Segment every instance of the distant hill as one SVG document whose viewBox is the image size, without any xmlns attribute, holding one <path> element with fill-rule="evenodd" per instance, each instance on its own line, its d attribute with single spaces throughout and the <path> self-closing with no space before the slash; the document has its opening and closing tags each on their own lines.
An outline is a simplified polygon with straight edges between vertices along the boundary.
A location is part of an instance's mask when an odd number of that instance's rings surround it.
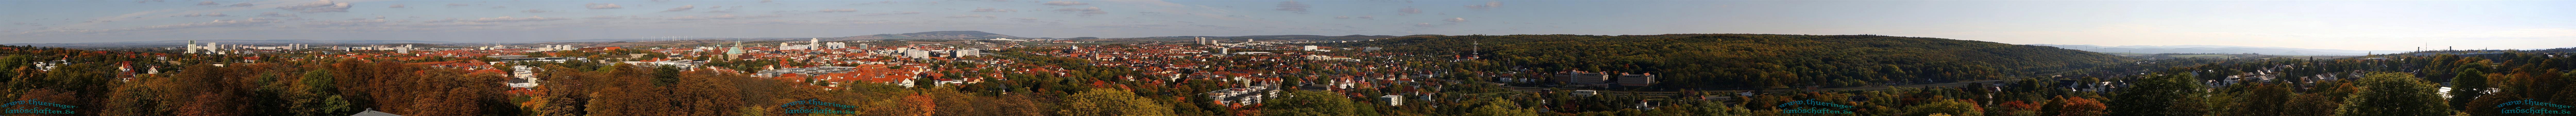
<svg viewBox="0 0 2576 116">
<path fill-rule="evenodd" d="M 626 41 L 658 41 L 681 40 L 689 40 L 712 39 L 728 39 L 726 38 L 617 38 L 613 39 L 589 39 L 567 40 L 538 41 L 527 41 L 522 43 L 533 43 L 556 42 L 603 42 Z"/>
<path fill-rule="evenodd" d="M 454 43 L 456 42 L 433 41 L 398 40 L 195 40 L 200 43 L 206 43 L 210 42 L 219 44 L 232 45 L 259 45 L 263 46 L 291 44 L 313 44 L 318 46 L 339 45 L 360 45 L 383 44 L 418 43 Z M 167 41 L 144 41 L 122 42 L 97 42 L 75 43 L 25 43 L 1 44 L 2 45 L 29 46 L 54 47 L 77 48 L 122 47 L 178 47 L 187 45 L 189 40 L 169 40 Z"/>
<path fill-rule="evenodd" d="M 1005 38 L 1018 39 L 1027 37 L 1021 37 L 999 34 L 990 33 L 979 31 L 932 31 L 930 32 L 902 33 L 903 34 L 880 34 L 844 37 L 824 38 L 824 39 L 840 41 L 855 40 L 867 40 L 890 39 L 984 39 Z"/>
<path fill-rule="evenodd" d="M 1953 39 L 1864 35 L 1696 34 L 1668 34 L 1664 35 L 1624 35 L 1620 36 L 1574 35 L 1436 36 L 1411 36 L 1370 41 L 1314 44 L 1338 48 L 1383 47 L 1385 52 L 1430 55 L 1437 58 L 1465 57 L 1471 53 L 1480 53 L 1485 65 L 1523 67 L 1527 73 L 1549 74 L 1571 70 L 1594 71 L 1613 71 L 1623 73 L 1651 73 L 1661 76 L 1653 87 L 1674 88 L 1774 88 L 1820 86 L 1827 87 L 1846 87 L 1892 83 L 1945 83 L 1955 81 L 1996 79 L 2013 75 L 2032 75 L 2108 66 L 2130 62 L 2136 59 L 2099 53 L 2048 47 Z"/>
<path fill-rule="evenodd" d="M 1316 41 L 1338 41 L 1359 40 L 1380 39 L 1402 37 L 1400 36 L 1378 35 L 1356 35 L 1334 36 L 1312 35 L 1256 35 L 1252 36 L 1175 36 L 1153 37 L 1123 38 L 1114 38 L 1117 39 L 1191 39 L 1195 37 L 1207 37 L 1212 39 L 1223 40 L 1240 41 L 1243 39 L 1254 39 L 1254 41 L 1285 40 Z"/>
<path fill-rule="evenodd" d="M 2307 55 L 2330 56 L 2353 56 L 2362 55 L 2368 53 L 2380 53 L 2382 54 L 2408 52 L 2406 51 L 2380 50 L 2347 50 L 2325 49 L 2314 49 L 2275 47 L 2228 46 L 2214 45 L 2185 45 L 2163 46 L 2117 46 L 2073 45 L 2031 44 L 2032 45 L 2058 47 L 2058 48 L 2099 52 L 2130 53 L 2152 54 L 2161 53 L 2206 53 L 2229 54 L 2239 54 L 2250 53 L 2272 55 Z"/>
</svg>

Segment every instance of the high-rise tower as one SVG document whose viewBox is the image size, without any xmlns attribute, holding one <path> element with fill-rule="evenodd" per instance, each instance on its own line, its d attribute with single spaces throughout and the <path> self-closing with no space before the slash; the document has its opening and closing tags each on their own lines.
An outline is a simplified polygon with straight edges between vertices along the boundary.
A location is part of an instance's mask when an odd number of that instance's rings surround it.
<svg viewBox="0 0 2576 116">
<path fill-rule="evenodd" d="M 192 54 L 198 53 L 200 48 L 201 48 L 196 41 L 197 40 L 188 40 L 188 43 L 184 49 L 187 50 L 185 53 Z"/>
</svg>

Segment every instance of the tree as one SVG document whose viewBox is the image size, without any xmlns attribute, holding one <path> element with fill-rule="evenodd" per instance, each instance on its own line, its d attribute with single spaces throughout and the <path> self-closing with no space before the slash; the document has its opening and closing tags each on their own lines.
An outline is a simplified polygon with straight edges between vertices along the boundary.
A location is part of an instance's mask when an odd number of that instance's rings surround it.
<svg viewBox="0 0 2576 116">
<path fill-rule="evenodd" d="M 2198 97 L 2200 93 L 2198 85 L 2193 82 L 2191 78 L 2178 75 L 2160 75 L 2140 78 L 2128 88 L 2122 90 L 2112 98 L 2108 108 L 2110 116 L 2186 116 L 2199 115 L 2206 112 Z"/>
<path fill-rule="evenodd" d="M 1168 106 L 1145 98 L 1138 97 L 1133 93 L 1122 90 L 1101 88 L 1096 88 L 1068 96 L 1064 99 L 1065 109 L 1059 111 L 1059 115 L 1078 116 L 1171 116 L 1176 115 Z"/>
<path fill-rule="evenodd" d="M 2342 104 L 2338 101 L 2331 101 L 2338 99 L 2318 94 L 2304 94 L 2293 98 L 2285 104 L 2278 106 L 2283 108 L 2280 116 L 2334 116 L 2335 110 Z"/>
<path fill-rule="evenodd" d="M 301 81 L 303 86 L 299 86 L 287 95 L 289 103 L 287 109 L 297 111 L 289 112 L 297 116 L 320 116 L 347 115 L 357 110 L 352 108 L 352 103 L 336 93 L 332 74 L 329 70 L 310 70 L 302 74 Z"/>
<path fill-rule="evenodd" d="M 2287 103 L 2291 97 L 2291 93 L 2287 88 L 2272 84 L 2256 84 L 2251 86 L 2251 90 L 2237 95 L 2233 102 L 2228 102 L 2228 110 L 2226 115 L 2239 116 L 2270 116 L 2281 115 L 2283 108 L 2277 106 Z"/>
<path fill-rule="evenodd" d="M 1933 102 L 1911 106 L 1908 106 L 1902 109 L 1908 111 L 1904 114 L 1909 116 L 1916 115 L 1952 114 L 1968 116 L 1983 116 L 1983 112 L 1980 106 L 1971 102 L 1955 100 L 1934 100 Z"/>
<path fill-rule="evenodd" d="M 1990 107 L 1986 110 L 1986 114 L 1989 114 L 2003 116 L 2040 116 L 2039 111 L 2041 107 L 2040 104 L 2033 104 L 2023 101 L 2006 101 Z"/>
<path fill-rule="evenodd" d="M 2486 95 L 2486 90 L 2491 87 L 2488 83 L 2484 72 L 2479 70 L 2479 68 L 2473 68 L 2465 67 L 2451 80 L 2452 84 L 2451 91 L 2446 92 L 2452 96 L 2448 101 L 2451 109 L 2456 110 L 2464 109 L 2465 104 L 2470 102 L 2480 96 Z"/>
<path fill-rule="evenodd" d="M 1740 107 L 1736 107 L 1731 104 L 1721 104 L 1724 102 L 1712 101 L 1701 101 L 1698 105 L 1696 112 L 1697 116 L 1731 116 L 1752 115 L 1750 110 Z M 1493 103 L 1512 104 L 1508 101 L 1497 100 L 1493 101 L 1489 101 L 1489 103 Z"/>
<path fill-rule="evenodd" d="M 2076 97 L 2062 97 L 2063 99 L 2050 103 L 2055 105 L 2055 109 L 2048 110 L 2051 112 L 2050 116 L 2100 116 L 2107 115 L 2106 106 L 2100 102 L 2086 98 Z"/>
<path fill-rule="evenodd" d="M 2436 89 L 2433 85 L 2409 74 L 2399 73 L 2373 73 L 2359 81 L 2363 90 L 2346 99 L 2342 107 L 2338 109 L 2337 115 L 2344 116 L 2435 116 L 2452 114 L 2439 94 L 2435 94 L 2432 90 Z"/>
<path fill-rule="evenodd" d="M 1487 101 L 1484 106 L 1479 106 L 1473 109 L 1474 111 L 1465 116 L 1539 116 L 1536 112 L 1524 109 L 1515 103 L 1499 99 Z M 1741 110 L 1740 108 L 1735 110 Z"/>
<path fill-rule="evenodd" d="M 1264 113 L 1269 116 L 1342 116 L 1357 115 L 1356 108 L 1351 106 L 1352 102 L 1348 97 L 1344 97 L 1339 94 L 1321 91 L 1295 91 L 1274 100 L 1264 101 L 1263 105 Z"/>
</svg>

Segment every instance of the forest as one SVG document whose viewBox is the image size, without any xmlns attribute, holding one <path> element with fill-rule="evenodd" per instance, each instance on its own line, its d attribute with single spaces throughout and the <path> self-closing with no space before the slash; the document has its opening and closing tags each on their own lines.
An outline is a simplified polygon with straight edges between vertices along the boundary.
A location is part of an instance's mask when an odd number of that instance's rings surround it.
<svg viewBox="0 0 2576 116">
<path fill-rule="evenodd" d="M 1552 73 L 1572 70 L 1591 71 L 1608 71 L 1662 75 L 1654 87 L 1673 88 L 1759 89 L 1768 88 L 1847 87 L 1875 85 L 1943 83 L 1974 80 L 1994 80 L 2012 76 L 2032 76 L 2129 63 L 2137 59 L 2076 50 L 2060 49 L 2053 47 L 1935 38 L 1856 35 L 1703 34 L 1668 34 L 1610 36 L 1588 35 L 1522 35 L 1414 36 L 1358 42 L 1319 44 L 1330 46 L 1356 46 L 1385 47 L 1385 52 L 1417 54 L 1446 57 L 1480 54 L 1485 63 L 1476 65 L 1507 66 L 1473 70 L 1498 72 L 1519 70 L 1506 68 L 1516 67 L 1539 73 Z"/>
<path fill-rule="evenodd" d="M 0 46 L 0 77 L 6 77 L 5 98 L 70 105 L 73 115 L 124 116 L 147 115 L 217 116 L 337 116 L 369 111 L 415 116 L 777 116 L 789 115 L 848 116 L 1197 116 L 1424 116 L 1447 115 L 1492 116 L 1770 116 L 1795 115 L 1902 116 L 2423 116 L 2436 115 L 2523 116 L 2509 111 L 2514 103 L 2563 102 L 2576 97 L 2575 60 L 2563 52 L 2507 51 L 2426 51 L 2435 55 L 2377 55 L 2391 60 L 2343 59 L 2174 59 L 2142 61 L 2153 63 L 2075 70 L 2154 70 L 2146 75 L 2095 76 L 2012 79 L 2002 86 L 1943 87 L 1925 88 L 1894 87 L 1880 91 L 1791 91 L 1746 96 L 1724 91 L 1693 91 L 1671 96 L 1615 95 L 1577 95 L 1570 91 L 1519 92 L 1472 81 L 1334 91 L 1291 90 L 1260 104 L 1235 106 L 1214 103 L 1199 92 L 1236 87 L 1209 79 L 1176 82 L 1126 81 L 1116 78 L 1136 75 L 1130 67 L 1086 65 L 1084 59 L 1021 55 L 1022 50 L 1003 50 L 1004 58 L 1071 70 L 1060 76 L 994 71 L 942 72 L 968 74 L 998 74 L 1011 79 L 997 82 L 910 88 L 885 84 L 853 84 L 837 87 L 817 86 L 827 82 L 761 78 L 710 70 L 594 62 L 534 63 L 546 85 L 536 88 L 511 88 L 495 83 L 505 80 L 500 71 L 431 67 L 406 63 L 480 60 L 476 58 L 407 58 L 373 57 L 329 58 L 323 53 L 205 55 Z M 2289 75 L 2331 75 L 2342 80 L 2312 80 L 2240 81 L 2223 85 L 2209 82 L 2229 75 L 2266 71 Z M 799 101 L 824 102 L 856 106 L 831 110 L 854 112 L 849 114 L 792 114 L 779 105 Z M 1852 114 L 1797 114 L 1783 104 L 1795 102 L 1821 103 L 1851 106 L 1834 110 Z M 1374 97 L 1402 92 L 1426 92 L 1432 97 L 1391 101 Z M 2108 82 L 2125 85 L 2113 90 L 2076 90 L 2068 85 Z M 976 68 L 1030 68 L 1026 64 L 1001 67 L 933 62 L 941 67 Z M 594 56 L 608 52 L 558 52 L 557 56 Z M 2436 92 L 2437 87 L 2463 88 Z M 60 64 L 44 69 L 35 64 Z"/>
</svg>

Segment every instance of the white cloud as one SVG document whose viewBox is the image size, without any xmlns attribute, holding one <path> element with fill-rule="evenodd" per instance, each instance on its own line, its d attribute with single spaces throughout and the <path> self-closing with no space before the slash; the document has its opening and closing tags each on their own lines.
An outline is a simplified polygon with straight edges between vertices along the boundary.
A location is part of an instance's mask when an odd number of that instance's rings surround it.
<svg viewBox="0 0 2576 116">
<path fill-rule="evenodd" d="M 303 13 L 335 12 L 346 12 L 351 7 L 351 3 L 341 2 L 336 2 L 328 0 L 320 0 L 318 1 L 312 2 L 299 5 L 295 5 L 276 7 L 276 9 L 281 9 L 291 11 L 295 11 Z"/>
<path fill-rule="evenodd" d="M 591 4 L 584 4 L 585 8 L 590 9 L 615 9 L 624 8 L 621 6 L 613 3 L 609 4 L 589 3 Z"/>
<path fill-rule="evenodd" d="M 220 13 L 208 13 L 206 14 L 191 14 L 181 15 L 184 17 L 221 17 L 232 16 Z"/>
<path fill-rule="evenodd" d="M 462 19 L 451 19 L 432 21 L 427 21 L 431 23 L 454 22 L 462 22 L 485 23 L 512 22 L 523 22 L 546 21 L 560 20 L 564 20 L 567 18 L 534 17 L 536 16 L 528 17 L 517 17 L 504 16 L 500 17 L 480 18 L 468 20 Z"/>
<path fill-rule="evenodd" d="M 957 16 L 948 16 L 947 18 L 992 18 L 997 18 L 997 16 L 991 15 L 959 15 Z"/>
<path fill-rule="evenodd" d="M 825 10 L 819 10 L 815 12 L 854 12 L 858 10 L 856 9 L 827 9 Z"/>
<path fill-rule="evenodd" d="M 695 8 L 694 5 L 685 5 L 681 7 L 672 8 L 664 11 L 665 12 L 670 12 L 687 11 Z"/>
<path fill-rule="evenodd" d="M 732 19 L 744 19 L 765 18 L 782 17 L 778 15 L 767 15 L 745 16 L 740 16 L 729 14 L 722 14 L 724 15 L 712 16 L 685 16 L 665 18 L 663 19 L 668 20 L 681 20 L 685 21 L 692 20 L 709 20 Z"/>
<path fill-rule="evenodd" d="M 1039 19 L 1031 18 L 1009 18 L 1012 20 L 1022 22 L 1040 22 Z"/>
<path fill-rule="evenodd" d="M 298 15 L 292 14 L 285 14 L 277 12 L 265 12 L 258 16 L 274 17 L 295 17 Z"/>
<path fill-rule="evenodd" d="M 222 5 L 213 1 L 203 1 L 195 5 L 203 6 L 220 5 Z"/>
<path fill-rule="evenodd" d="M 540 13 L 551 12 L 551 11 L 535 9 L 528 9 L 530 10 L 525 10 L 521 12 L 530 13 Z"/>
<path fill-rule="evenodd" d="M 248 2 L 243 2 L 245 3 L 238 3 L 230 5 L 226 5 L 228 6 L 235 7 L 251 7 L 256 5 Z"/>
<path fill-rule="evenodd" d="M 920 14 L 923 12 L 903 11 L 901 12 L 879 13 L 862 14 L 864 15 L 862 16 L 872 16 L 889 15 L 908 14 Z"/>
<path fill-rule="evenodd" d="M 587 17 L 583 19 L 592 19 L 596 20 L 609 19 L 630 19 L 634 17 L 632 16 L 606 16 L 602 15 L 604 16 L 599 16 Z"/>
<path fill-rule="evenodd" d="M 1279 3 L 1276 5 L 1278 8 L 1274 10 L 1290 11 L 1298 13 L 1307 13 L 1307 9 L 1311 7 L 1310 5 L 1295 1 L 1285 1 Z"/>
<path fill-rule="evenodd" d="M 1090 3 L 1085 3 L 1074 1 L 1048 1 L 1050 2 L 1041 3 L 1045 5 L 1063 6 L 1084 5 L 1086 5 Z"/>
<path fill-rule="evenodd" d="M 1462 18 L 1454 18 L 1450 19 L 1446 19 L 1442 21 L 1453 22 L 1467 22 L 1467 20 Z M 1510 22 L 1508 21 L 1507 21 L 1505 22 Z"/>
<path fill-rule="evenodd" d="M 880 1 L 878 2 L 863 3 L 853 4 L 856 5 L 864 5 L 881 4 L 887 4 L 898 3 L 894 1 Z"/>
<path fill-rule="evenodd" d="M 1402 8 L 1397 10 L 1398 15 L 1403 15 L 1418 14 L 1422 13 L 1422 11 L 1416 8 L 1408 7 L 1406 8 Z"/>
<path fill-rule="evenodd" d="M 1106 12 L 1097 7 L 1090 7 L 1086 8 L 1065 8 L 1053 10 L 1060 12 L 1077 13 L 1081 16 L 1089 16 L 1101 14 L 1106 14 Z"/>
<path fill-rule="evenodd" d="M 740 10 L 745 7 L 743 6 L 738 6 L 728 7 L 730 8 L 723 6 L 713 6 L 715 7 L 710 7 L 711 10 L 705 12 L 712 13 L 728 13 Z"/>
<path fill-rule="evenodd" d="M 979 8 L 971 11 L 974 12 L 1015 12 L 1018 10 L 1009 9 L 1005 9 L 987 8 Z"/>
<path fill-rule="evenodd" d="M 1158 27 L 1167 27 L 1171 25 L 1159 24 L 1125 24 L 1121 25 L 1101 25 L 1083 26 L 1089 28 L 1131 28 L 1142 29 Z"/>
<path fill-rule="evenodd" d="M 305 21 L 302 26 L 309 27 L 335 27 L 358 26 L 373 26 L 391 23 L 394 21 L 390 21 L 383 19 L 373 19 L 371 20 L 358 20 L 336 21 Z"/>
<path fill-rule="evenodd" d="M 1465 7 L 1470 9 L 1479 10 L 1486 10 L 1488 9 L 1501 7 L 1501 3 L 1498 1 L 1490 1 L 1484 4 L 1472 5 L 1466 5 Z"/>
<path fill-rule="evenodd" d="M 205 22 L 181 23 L 182 24 L 162 25 L 148 26 L 144 27 L 127 29 L 125 30 L 132 30 L 136 31 L 149 30 L 181 29 L 191 28 L 214 27 L 235 27 L 260 26 L 279 22 L 278 20 L 265 18 L 249 18 L 242 20 L 217 20 Z"/>
</svg>

